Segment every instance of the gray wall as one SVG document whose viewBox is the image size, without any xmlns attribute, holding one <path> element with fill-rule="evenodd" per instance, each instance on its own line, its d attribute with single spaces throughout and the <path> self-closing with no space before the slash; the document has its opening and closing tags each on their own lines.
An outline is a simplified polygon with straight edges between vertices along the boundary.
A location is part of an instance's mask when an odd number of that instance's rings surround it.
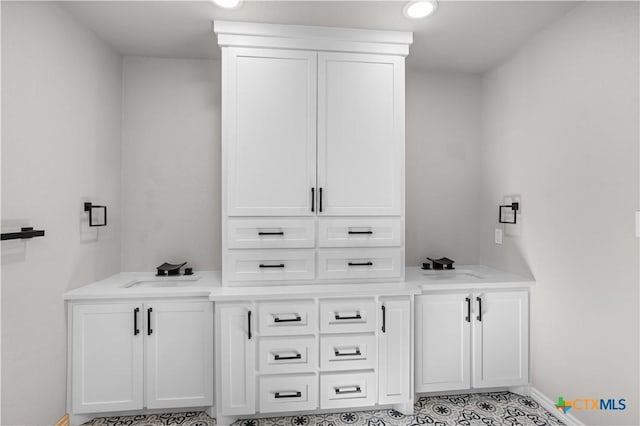
<svg viewBox="0 0 640 426">
<path fill-rule="evenodd" d="M 118 272 L 120 268 L 120 181 L 121 58 L 82 26 L 75 22 L 65 10 L 52 3 L 2 2 L 2 231 L 25 225 L 46 229 L 46 236 L 26 242 L 8 241 L 2 242 L 2 425 L 51 425 L 65 413 L 66 327 L 62 295 L 65 291 Z M 83 203 L 87 199 L 109 206 L 109 226 L 100 229 L 96 239 L 95 229 L 88 230 L 84 221 Z"/>
<path fill-rule="evenodd" d="M 220 62 L 204 60 L 196 60 L 125 57 L 123 67 L 122 210 L 122 270 L 127 271 L 152 271 L 160 263 L 187 261 L 197 270 L 220 269 L 221 262 L 220 209 Z"/>
<path fill-rule="evenodd" d="M 130 271 L 148 271 L 164 261 L 188 260 L 197 269 L 220 269 L 220 63 L 212 61 L 125 57 L 124 62 L 122 192 L 123 196 L 122 269 Z M 454 73 L 422 73 L 408 71 L 406 97 L 407 265 L 417 265 L 424 256 L 447 256 L 463 263 L 477 262 L 478 187 L 480 123 L 480 78 L 477 74 Z"/>
<path fill-rule="evenodd" d="M 574 10 L 541 33 L 504 64 L 485 75 L 483 82 L 483 116 L 484 138 L 481 155 L 482 179 L 480 214 L 480 261 L 497 267 L 520 272 L 531 270 L 537 281 L 531 304 L 531 383 L 550 398 L 626 398 L 628 409 L 620 412 L 571 410 L 571 414 L 588 424 L 638 424 L 638 305 L 639 259 L 638 240 L 634 238 L 633 212 L 639 207 L 639 89 L 638 3 L 587 3 Z M 520 237 L 507 237 L 501 247 L 493 244 L 493 233 L 497 220 L 497 206 L 504 194 L 522 194 L 523 222 Z"/>
</svg>

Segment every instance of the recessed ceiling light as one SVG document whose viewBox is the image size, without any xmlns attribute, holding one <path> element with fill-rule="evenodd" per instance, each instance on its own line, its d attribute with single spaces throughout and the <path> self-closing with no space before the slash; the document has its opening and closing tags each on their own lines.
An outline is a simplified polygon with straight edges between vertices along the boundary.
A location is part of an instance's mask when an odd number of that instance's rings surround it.
<svg viewBox="0 0 640 426">
<path fill-rule="evenodd" d="M 425 1 L 419 0 L 421 1 L 411 1 L 405 5 L 403 11 L 404 15 L 410 18 L 415 19 L 423 18 L 430 15 L 436 11 L 438 5 L 437 0 Z"/>
<path fill-rule="evenodd" d="M 242 0 L 213 0 L 213 1 L 217 6 L 228 9 L 235 9 L 241 6 Z"/>
</svg>

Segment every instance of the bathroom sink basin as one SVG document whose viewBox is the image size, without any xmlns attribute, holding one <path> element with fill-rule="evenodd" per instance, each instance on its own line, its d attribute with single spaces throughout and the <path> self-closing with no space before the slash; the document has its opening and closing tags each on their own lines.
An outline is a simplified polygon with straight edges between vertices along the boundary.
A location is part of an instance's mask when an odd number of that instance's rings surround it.
<svg viewBox="0 0 640 426">
<path fill-rule="evenodd" d="M 199 279 L 199 277 L 159 277 L 155 278 L 150 278 L 136 279 L 124 285 L 123 288 L 174 288 L 190 286 L 195 284 Z"/>
<path fill-rule="evenodd" d="M 486 278 L 479 274 L 472 271 L 460 270 L 421 270 L 422 275 L 426 277 L 431 280 L 443 280 L 441 281 L 450 280 L 454 281 L 457 280 L 482 280 Z"/>
</svg>

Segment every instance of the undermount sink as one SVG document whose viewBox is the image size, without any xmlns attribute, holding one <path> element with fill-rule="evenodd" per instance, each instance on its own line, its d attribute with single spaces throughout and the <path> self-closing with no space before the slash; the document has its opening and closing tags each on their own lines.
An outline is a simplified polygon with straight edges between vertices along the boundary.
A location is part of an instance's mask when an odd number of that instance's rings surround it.
<svg viewBox="0 0 640 426">
<path fill-rule="evenodd" d="M 485 279 L 485 277 L 481 275 L 471 271 L 461 270 L 421 270 L 422 274 L 429 278 L 429 279 L 438 280 L 464 279 L 468 279 L 471 278 L 479 280 Z"/>
<path fill-rule="evenodd" d="M 136 279 L 124 285 L 123 288 L 173 288 L 190 286 L 196 283 L 200 277 L 193 276 L 189 277 L 175 277 L 167 278 L 169 277 L 146 278 Z"/>
</svg>

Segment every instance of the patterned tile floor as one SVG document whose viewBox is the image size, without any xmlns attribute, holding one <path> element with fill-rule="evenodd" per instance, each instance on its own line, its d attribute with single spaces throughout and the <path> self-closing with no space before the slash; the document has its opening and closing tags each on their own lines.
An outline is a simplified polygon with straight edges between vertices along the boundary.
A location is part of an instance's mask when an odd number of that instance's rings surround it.
<svg viewBox="0 0 640 426">
<path fill-rule="evenodd" d="M 415 415 L 405 416 L 393 410 L 364 411 L 332 414 L 308 415 L 237 421 L 233 426 L 419 426 L 423 425 L 432 426 L 531 426 L 564 425 L 561 421 L 541 407 L 533 399 L 524 397 L 508 392 L 489 393 L 426 397 L 420 398 L 415 405 Z M 83 426 L 215 426 L 215 419 L 211 419 L 205 412 L 192 412 L 190 413 L 164 414 L 143 416 L 96 418 Z"/>
</svg>

